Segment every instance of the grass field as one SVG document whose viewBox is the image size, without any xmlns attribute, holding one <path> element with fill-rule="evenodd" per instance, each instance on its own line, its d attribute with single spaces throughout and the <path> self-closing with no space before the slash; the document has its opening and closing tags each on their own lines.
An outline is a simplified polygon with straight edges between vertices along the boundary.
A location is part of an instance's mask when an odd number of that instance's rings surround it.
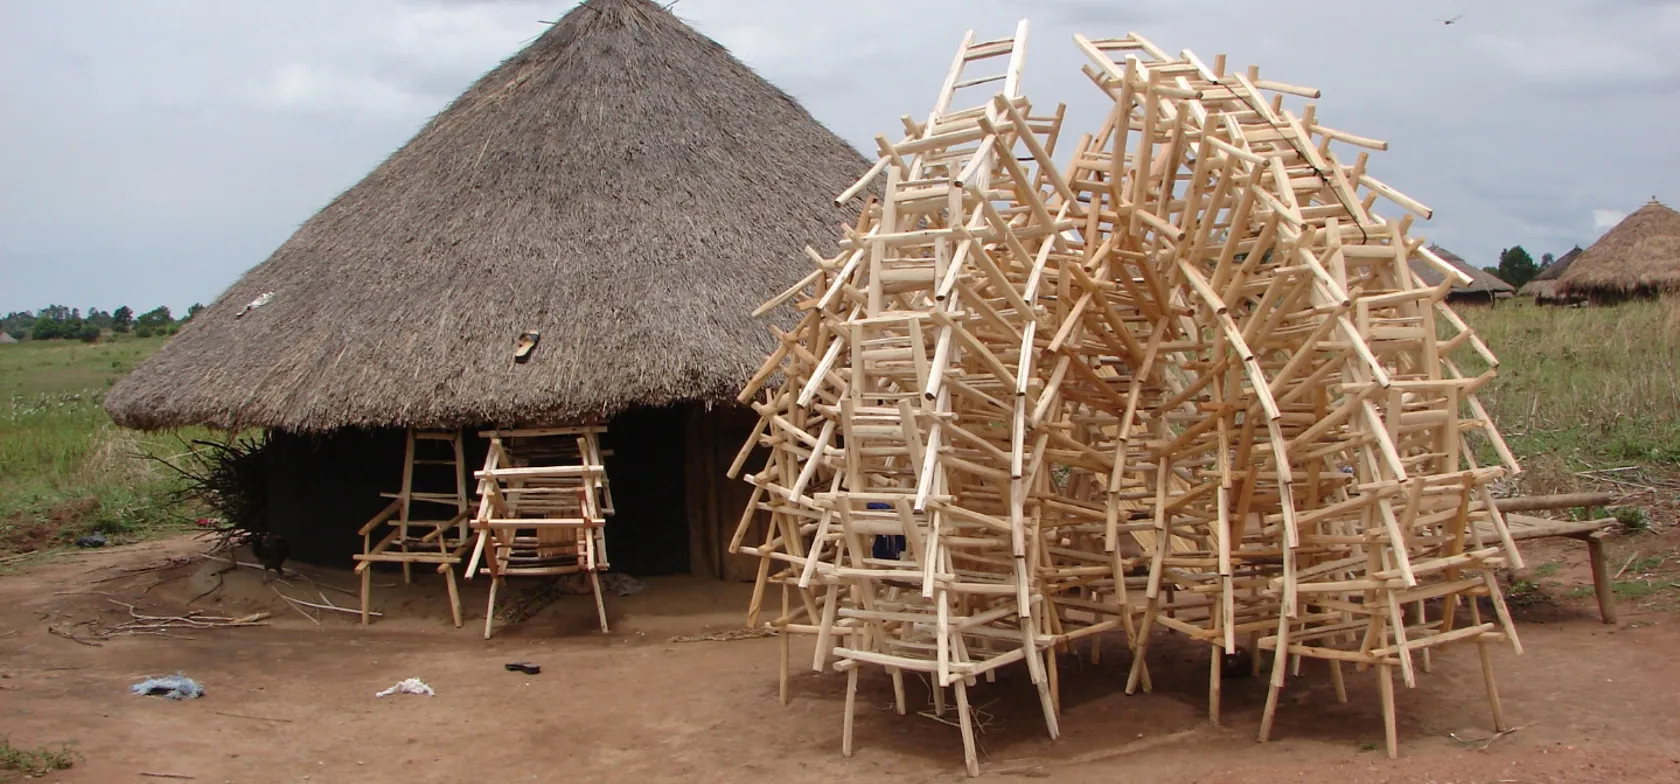
<svg viewBox="0 0 1680 784">
<path fill-rule="evenodd" d="M 163 337 L 142 339 L 123 336 L 94 344 L 63 341 L 28 342 L 0 346 L 0 498 L 0 554 L 57 546 L 95 529 L 118 538 L 136 537 L 177 524 L 167 502 L 176 482 L 167 470 L 140 456 L 179 448 L 179 441 L 171 435 L 148 436 L 116 427 L 100 406 L 106 389 L 164 343 Z"/>
<path fill-rule="evenodd" d="M 1458 309 L 1500 359 L 1498 377 L 1479 394 L 1526 470 L 1525 489 L 1533 493 L 1571 489 L 1576 472 L 1638 465 L 1662 472 L 1680 471 L 1680 298 L 1665 302 L 1645 301 L 1604 308 L 1562 308 L 1535 306 L 1524 300 L 1502 303 L 1497 308 L 1467 307 Z"/>
<path fill-rule="evenodd" d="M 1510 301 L 1495 308 L 1459 308 L 1501 360 L 1499 378 L 1482 391 L 1482 398 L 1525 468 L 1524 491 L 1545 493 L 1580 487 L 1579 471 L 1632 466 L 1668 474 L 1680 471 L 1680 301 L 1634 303 L 1612 308 L 1551 308 Z M 0 554 L 60 545 L 91 529 L 130 538 L 179 525 L 181 515 L 166 504 L 177 483 L 167 470 L 139 454 L 174 455 L 183 449 L 179 436 L 138 434 L 114 426 L 101 408 L 102 393 L 167 339 L 122 337 L 91 345 L 59 341 L 0 346 L 0 513 Z"/>
</svg>

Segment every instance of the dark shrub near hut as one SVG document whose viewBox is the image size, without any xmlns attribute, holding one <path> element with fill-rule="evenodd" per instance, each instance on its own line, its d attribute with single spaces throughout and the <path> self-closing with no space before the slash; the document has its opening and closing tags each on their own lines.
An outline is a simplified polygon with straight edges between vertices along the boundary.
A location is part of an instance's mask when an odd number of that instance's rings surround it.
<svg viewBox="0 0 1680 784">
<path fill-rule="evenodd" d="M 611 534 L 615 569 L 726 574 L 733 570 L 722 551 L 746 496 L 722 475 L 754 419 L 732 406 L 735 395 L 775 343 L 752 309 L 799 279 L 810 266 L 801 249 L 815 238 L 835 238 L 848 215 L 832 203 L 870 164 L 786 95 L 658 4 L 646 0 L 588 0 L 466 91 L 393 155 L 300 227 L 269 259 L 248 272 L 107 396 L 106 408 L 124 426 L 154 430 L 191 425 L 270 431 L 269 525 L 293 541 L 294 558 L 345 563 L 359 542 L 354 529 L 387 502 L 376 494 L 396 488 L 402 466 L 403 430 L 609 421 L 609 474 L 620 503 Z M 530 329 L 542 337 L 526 361 L 515 362 L 514 342 Z"/>
</svg>

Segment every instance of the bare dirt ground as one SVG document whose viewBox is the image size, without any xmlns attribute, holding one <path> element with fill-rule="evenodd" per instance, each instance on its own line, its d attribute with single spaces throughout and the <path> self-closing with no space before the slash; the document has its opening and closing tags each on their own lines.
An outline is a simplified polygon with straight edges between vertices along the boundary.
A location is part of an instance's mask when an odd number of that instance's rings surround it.
<svg viewBox="0 0 1680 784">
<path fill-rule="evenodd" d="M 958 730 L 927 718 L 893 714 L 889 679 L 875 669 L 863 675 L 854 758 L 839 754 L 844 677 L 809 672 L 810 641 L 797 638 L 791 705 L 776 701 L 777 639 L 672 643 L 671 638 L 739 628 L 750 587 L 687 579 L 654 579 L 639 595 L 608 598 L 614 633 L 600 635 L 587 597 L 567 596 L 529 620 L 481 640 L 484 584 L 466 584 L 467 627 L 452 628 L 436 575 L 376 591 L 375 606 L 388 616 L 364 630 L 353 616 L 328 613 L 316 624 L 281 601 L 253 569 L 226 574 L 221 589 L 187 603 L 216 584 L 219 564 L 190 558 L 203 544 L 184 538 L 51 559 L 0 579 L 0 729 L 17 747 L 74 740 L 85 761 L 48 779 L 60 782 L 166 781 L 140 773 L 168 773 L 202 782 L 725 781 L 963 780 Z M 1620 625 L 1601 625 L 1589 598 L 1569 596 L 1586 577 L 1578 544 L 1526 546 L 1530 564 L 1560 563 L 1534 582 L 1549 587 L 1518 611 L 1526 654 L 1499 653 L 1497 663 L 1506 716 L 1518 729 L 1479 749 L 1492 731 L 1474 651 L 1443 651 L 1415 689 L 1399 689 L 1401 759 L 1385 759 L 1374 677 L 1349 677 L 1350 703 L 1336 704 L 1325 672 L 1311 667 L 1287 687 L 1271 744 L 1253 740 L 1265 694 L 1263 679 L 1227 680 L 1224 727 L 1205 719 L 1206 653 L 1165 636 L 1152 654 L 1153 694 L 1122 694 L 1128 655 L 1119 639 L 1107 641 L 1100 665 L 1063 657 L 1063 738 L 1048 741 L 1026 673 L 1011 670 L 976 693 L 985 715 L 983 776 L 1081 781 L 1222 782 L 1680 782 L 1680 709 L 1671 670 L 1680 663 L 1680 617 L 1660 591 L 1624 600 Z M 136 604 L 142 614 L 175 615 L 194 607 L 222 617 L 271 612 L 270 626 L 179 632 L 183 638 L 128 636 L 82 644 L 48 632 L 49 627 L 83 639 L 130 618 L 111 598 Z M 199 680 L 207 694 L 194 702 L 132 696 L 127 687 L 141 678 L 179 672 Z M 1680 537 L 1672 532 L 1615 544 L 1613 569 L 1632 553 L 1675 553 Z M 277 587 L 296 597 L 353 607 L 354 598 L 293 576 Z M 430 683 L 437 697 L 373 694 L 408 676 Z M 351 575 L 304 567 L 320 582 L 352 588 Z M 1648 579 L 1678 581 L 1671 558 L 1648 568 Z M 528 660 L 542 665 L 540 676 L 508 672 L 503 663 Z M 926 689 L 911 686 L 912 705 L 927 701 Z"/>
</svg>

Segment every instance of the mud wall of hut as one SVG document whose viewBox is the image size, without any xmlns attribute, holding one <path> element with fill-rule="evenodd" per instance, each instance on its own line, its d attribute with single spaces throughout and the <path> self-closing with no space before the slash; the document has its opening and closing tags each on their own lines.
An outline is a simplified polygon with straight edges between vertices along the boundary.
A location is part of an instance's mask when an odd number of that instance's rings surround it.
<svg viewBox="0 0 1680 784">
<path fill-rule="evenodd" d="M 617 514 L 609 519 L 607 533 L 611 569 L 638 576 L 690 573 L 721 579 L 752 579 L 757 561 L 727 554 L 727 546 L 750 495 L 751 486 L 723 475 L 757 420 L 752 412 L 737 407 L 680 406 L 630 409 L 614 419 L 602 441 Z M 265 466 L 269 526 L 292 544 L 292 558 L 301 562 L 348 569 L 363 545 L 357 529 L 391 502 L 387 495 L 400 490 L 406 436 L 401 429 L 351 429 L 308 435 L 271 431 Z M 465 444 L 468 474 L 482 465 L 488 445 L 473 427 Z M 428 486 L 418 479 L 416 490 L 452 490 L 447 470 Z M 762 523 L 751 535 L 762 538 Z"/>
</svg>

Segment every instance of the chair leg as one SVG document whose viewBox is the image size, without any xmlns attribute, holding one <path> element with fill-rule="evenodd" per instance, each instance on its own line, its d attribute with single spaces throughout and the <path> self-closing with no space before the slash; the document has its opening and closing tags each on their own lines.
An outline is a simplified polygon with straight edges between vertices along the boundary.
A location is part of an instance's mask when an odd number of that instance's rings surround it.
<svg viewBox="0 0 1680 784">
<path fill-rule="evenodd" d="M 845 712 L 843 722 L 842 753 L 846 757 L 851 757 L 853 753 L 853 729 L 859 666 L 854 665 L 847 671 L 847 687 L 845 699 Z"/>
<path fill-rule="evenodd" d="M 462 609 L 457 585 L 454 575 L 452 565 L 444 564 L 442 570 L 444 574 L 451 606 L 453 623 L 456 628 L 461 628 L 463 624 Z"/>
<path fill-rule="evenodd" d="M 495 616 L 495 605 L 498 588 L 503 580 L 498 576 L 494 576 L 491 581 L 489 591 L 489 595 L 484 630 L 484 639 L 489 639 L 491 638 Z"/>
<path fill-rule="evenodd" d="M 1223 658 L 1223 648 L 1215 646 L 1211 648 L 1209 680 L 1209 690 L 1208 713 L 1210 722 L 1215 725 L 1220 724 L 1220 713 Z"/>
<path fill-rule="evenodd" d="M 785 706 L 789 703 L 789 679 L 791 647 L 791 633 L 786 624 L 790 610 L 790 589 L 785 582 L 782 586 L 782 612 L 783 626 L 778 630 L 780 656 L 779 666 L 778 694 L 780 703 Z"/>
<path fill-rule="evenodd" d="M 888 669 L 893 685 L 895 701 L 895 710 L 898 715 L 903 716 L 907 714 L 907 705 L 905 693 L 903 671 L 895 667 Z"/>
<path fill-rule="evenodd" d="M 1507 729 L 1507 725 L 1503 717 L 1501 704 L 1496 685 L 1490 647 L 1487 642 L 1478 642 L 1478 650 L 1488 699 L 1493 716 L 1495 731 L 1502 732 Z"/>
<path fill-rule="evenodd" d="M 1056 649 L 1053 645 L 1046 652 L 1046 669 L 1048 677 L 1048 687 L 1050 702 L 1054 709 L 1054 715 L 1059 718 L 1062 710 L 1060 695 L 1059 667 Z M 1052 737 L 1059 735 L 1059 729 L 1052 732 Z"/>
<path fill-rule="evenodd" d="M 595 603 L 597 608 L 600 627 L 603 634 L 610 633 L 607 616 L 604 607 L 604 603 L 599 580 L 599 572 L 592 570 L 589 573 L 592 586 Z"/>
<path fill-rule="evenodd" d="M 972 719 L 967 692 L 967 686 L 963 680 L 959 679 L 954 685 L 959 723 L 964 749 L 965 761 L 967 772 L 970 777 L 978 777 L 979 771 Z"/>
<path fill-rule="evenodd" d="M 361 573 L 360 607 L 361 615 L 361 625 L 365 626 L 369 625 L 369 610 L 371 586 L 371 562 L 363 562 Z"/>
<path fill-rule="evenodd" d="M 1612 577 L 1609 572 L 1605 551 L 1600 536 L 1593 534 L 1583 537 L 1588 548 L 1590 565 L 1593 578 L 1596 596 L 1603 623 L 1608 624 L 1617 623 Z"/>
<path fill-rule="evenodd" d="M 1393 664 L 1378 664 L 1377 672 L 1384 720 L 1387 753 L 1388 759 L 1398 759 L 1397 720 L 1395 709 L 1393 674 Z"/>
<path fill-rule="evenodd" d="M 1146 609 L 1135 641 L 1134 656 L 1125 691 L 1127 695 L 1135 694 L 1140 685 L 1144 685 L 1144 691 L 1149 692 L 1145 662 L 1149 636 L 1152 630 L 1153 621 L 1158 609 L 1158 600 L 1151 599 Z"/>
</svg>

